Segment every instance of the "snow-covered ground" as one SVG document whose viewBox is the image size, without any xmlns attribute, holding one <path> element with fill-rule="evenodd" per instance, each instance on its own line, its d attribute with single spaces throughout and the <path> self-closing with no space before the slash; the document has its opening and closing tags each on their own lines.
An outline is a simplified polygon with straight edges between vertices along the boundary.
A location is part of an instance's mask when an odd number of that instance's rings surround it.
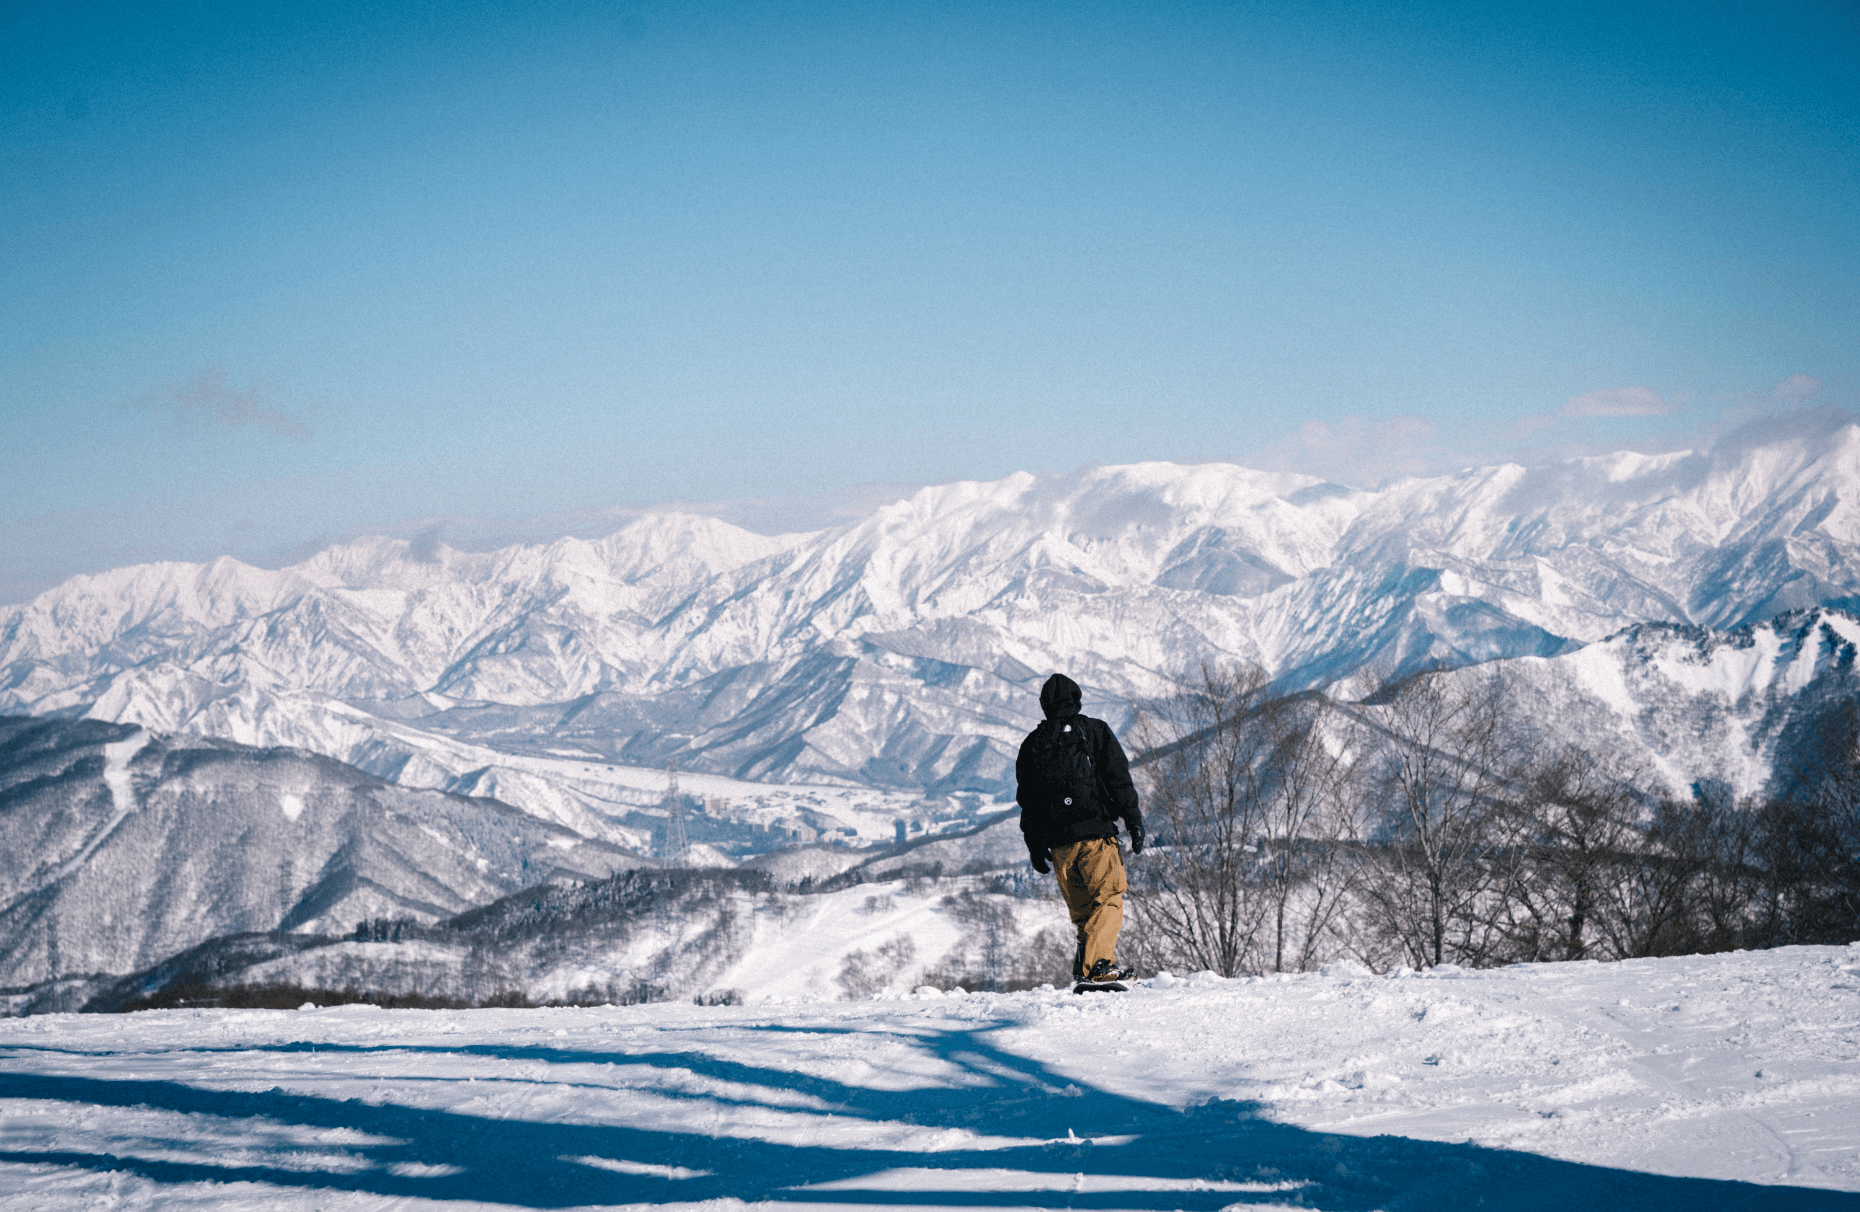
<svg viewBox="0 0 1860 1212">
<path fill-rule="evenodd" d="M 1373 976 L 1338 965 L 1323 974 L 1239 981 L 1158 977 L 1122 997 L 1046 992 L 705 1008 L 683 1004 L 564 1010 L 415 1012 L 349 1007 L 292 1012 L 192 1011 L 0 1020 L 0 1204 L 10 1208 L 168 1207 L 365 1209 L 473 1202 L 527 1207 L 708 1202 L 716 1207 L 1005 1206 L 1170 1209 L 1284 1206 L 1327 1208 L 1860 1208 L 1860 944 L 1676 959 Z"/>
</svg>

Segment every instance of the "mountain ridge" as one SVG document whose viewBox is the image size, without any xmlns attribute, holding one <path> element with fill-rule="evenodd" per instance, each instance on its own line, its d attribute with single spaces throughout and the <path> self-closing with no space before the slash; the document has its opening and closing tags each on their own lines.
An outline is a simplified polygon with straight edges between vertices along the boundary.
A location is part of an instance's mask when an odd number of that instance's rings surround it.
<svg viewBox="0 0 1860 1212">
<path fill-rule="evenodd" d="M 534 754 L 565 745 L 638 767 L 667 762 L 739 778 L 1000 792 L 1043 674 L 1062 667 L 1087 687 L 1088 709 L 1117 718 L 1203 660 L 1257 663 L 1290 689 L 1430 667 L 1565 658 L 1643 621 L 1737 628 L 1789 610 L 1860 603 L 1860 427 L 1834 413 L 1805 413 L 1735 433 L 1707 452 L 1596 455 L 1534 468 L 1502 463 L 1361 490 L 1228 464 L 1143 463 L 934 486 L 835 529 L 769 537 L 694 515 L 650 514 L 608 536 L 463 554 L 433 540 L 361 539 L 274 572 L 220 560 L 204 565 L 149 565 L 76 579 L 0 614 L 0 710 L 108 719 L 321 751 L 375 772 L 438 787 L 468 772 L 450 755 L 459 744 Z"/>
</svg>

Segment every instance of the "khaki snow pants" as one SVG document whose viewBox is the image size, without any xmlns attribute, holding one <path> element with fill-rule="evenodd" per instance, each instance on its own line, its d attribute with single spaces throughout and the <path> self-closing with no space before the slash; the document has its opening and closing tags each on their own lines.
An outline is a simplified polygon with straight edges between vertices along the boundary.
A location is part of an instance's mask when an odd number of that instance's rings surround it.
<svg viewBox="0 0 1860 1212">
<path fill-rule="evenodd" d="M 1123 917 L 1123 898 L 1128 885 L 1119 847 L 1116 838 L 1090 838 L 1054 848 L 1050 859 L 1079 940 L 1075 977 L 1088 974 L 1099 958 L 1115 962 L 1115 948 Z"/>
</svg>

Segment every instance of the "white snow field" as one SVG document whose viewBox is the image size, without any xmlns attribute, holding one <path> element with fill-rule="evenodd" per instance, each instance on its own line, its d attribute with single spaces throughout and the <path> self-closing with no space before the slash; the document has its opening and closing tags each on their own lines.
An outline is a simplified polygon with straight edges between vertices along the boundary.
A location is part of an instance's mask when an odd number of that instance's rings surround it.
<svg viewBox="0 0 1860 1212">
<path fill-rule="evenodd" d="M 1121 996 L 1048 991 L 707 1007 L 676 1003 L 587 1009 L 420 1012 L 351 1007 L 289 1011 L 192 1010 L 0 1020 L 0 1207 L 367 1209 L 440 1206 L 987 1207 L 1206 1209 L 1288 1206 L 1329 1209 L 1860 1208 L 1860 944 L 1673 959 L 1371 975 L 1341 964 L 1319 974 L 1244 980 L 1158 977 Z"/>
</svg>

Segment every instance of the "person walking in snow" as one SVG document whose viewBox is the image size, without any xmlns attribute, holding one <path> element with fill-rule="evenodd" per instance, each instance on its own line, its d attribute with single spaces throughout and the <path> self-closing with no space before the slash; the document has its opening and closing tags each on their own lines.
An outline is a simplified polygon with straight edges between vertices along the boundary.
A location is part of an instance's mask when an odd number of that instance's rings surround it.
<svg viewBox="0 0 1860 1212">
<path fill-rule="evenodd" d="M 1024 738 L 1017 757 L 1016 770 L 1020 823 L 1034 869 L 1043 874 L 1054 871 L 1078 936 L 1073 979 L 1082 987 L 1111 984 L 1132 976 L 1134 969 L 1119 965 L 1115 957 L 1127 881 L 1117 835 L 1120 818 L 1129 834 L 1133 853 L 1142 853 L 1144 834 L 1138 800 L 1124 751 L 1107 722 L 1080 714 L 1081 690 L 1069 677 L 1055 672 L 1043 685 L 1039 698 L 1046 719 Z"/>
</svg>

